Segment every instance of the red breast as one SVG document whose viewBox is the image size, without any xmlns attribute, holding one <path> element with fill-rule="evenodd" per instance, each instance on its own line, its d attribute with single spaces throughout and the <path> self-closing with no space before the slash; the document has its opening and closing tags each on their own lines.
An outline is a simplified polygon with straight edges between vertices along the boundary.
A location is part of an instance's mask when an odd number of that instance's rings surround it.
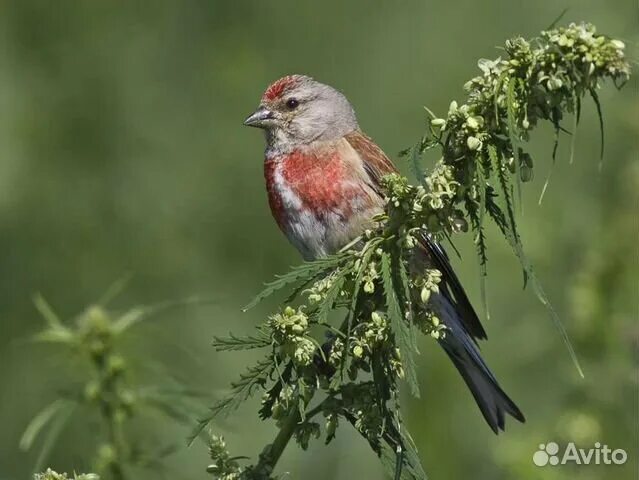
<svg viewBox="0 0 639 480">
<path fill-rule="evenodd" d="M 369 191 L 353 172 L 353 168 L 335 145 L 312 148 L 297 149 L 290 153 L 275 157 L 268 157 L 264 164 L 264 170 L 269 202 L 272 213 L 281 229 L 285 229 L 290 220 L 290 216 L 303 213 L 313 213 L 320 222 L 329 213 L 337 214 L 343 219 L 348 219 L 358 205 L 363 206 L 371 201 Z"/>
</svg>

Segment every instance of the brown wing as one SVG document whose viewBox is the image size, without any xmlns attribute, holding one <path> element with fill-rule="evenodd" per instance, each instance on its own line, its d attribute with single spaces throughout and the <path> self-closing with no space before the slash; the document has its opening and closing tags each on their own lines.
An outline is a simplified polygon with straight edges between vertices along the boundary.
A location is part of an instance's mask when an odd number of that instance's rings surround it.
<svg viewBox="0 0 639 480">
<path fill-rule="evenodd" d="M 384 152 L 370 138 L 358 130 L 344 136 L 346 140 L 359 156 L 362 161 L 364 169 L 370 180 L 370 185 L 378 194 L 382 195 L 381 187 L 380 183 L 383 176 L 388 174 L 397 172 L 397 169 Z"/>
<path fill-rule="evenodd" d="M 466 331 L 474 338 L 481 339 L 486 338 L 486 334 L 459 280 L 450 264 L 448 256 L 442 246 L 429 235 L 423 235 L 419 246 L 429 258 L 431 264 L 442 272 L 443 278 L 442 293 L 454 306 L 459 313 Z M 383 176 L 397 171 L 396 167 L 382 150 L 368 137 L 360 131 L 356 131 L 344 136 L 348 142 L 362 160 L 364 169 L 370 180 L 370 185 L 381 197 L 382 193 L 380 182 Z"/>
</svg>

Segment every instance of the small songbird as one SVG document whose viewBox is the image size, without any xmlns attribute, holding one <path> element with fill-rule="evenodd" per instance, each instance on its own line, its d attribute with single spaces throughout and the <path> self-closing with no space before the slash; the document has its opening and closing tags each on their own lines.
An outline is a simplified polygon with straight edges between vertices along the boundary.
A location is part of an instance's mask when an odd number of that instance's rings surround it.
<svg viewBox="0 0 639 480">
<path fill-rule="evenodd" d="M 263 95 L 258 109 L 245 120 L 243 124 L 264 129 L 266 138 L 264 169 L 269 205 L 278 226 L 306 260 L 320 258 L 335 252 L 358 236 L 372 224 L 372 217 L 383 211 L 385 204 L 380 180 L 385 175 L 398 170 L 379 147 L 360 130 L 353 107 L 342 93 L 307 76 L 291 75 L 279 79 L 268 87 Z M 476 340 L 486 339 L 486 334 L 456 275 L 442 246 L 427 235 L 419 245 L 428 263 L 442 273 L 440 293 L 430 299 L 447 331 L 439 341 L 464 379 L 487 422 L 495 433 L 505 428 L 505 412 L 524 423 L 524 415 L 500 387 L 480 355 Z"/>
</svg>

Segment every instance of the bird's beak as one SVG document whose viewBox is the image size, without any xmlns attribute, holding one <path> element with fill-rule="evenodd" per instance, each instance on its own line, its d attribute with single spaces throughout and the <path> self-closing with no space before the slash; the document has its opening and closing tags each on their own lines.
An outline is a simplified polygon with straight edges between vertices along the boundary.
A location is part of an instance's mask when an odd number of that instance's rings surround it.
<svg viewBox="0 0 639 480">
<path fill-rule="evenodd" d="M 265 128 L 273 121 L 275 117 L 272 111 L 261 105 L 257 110 L 246 118 L 243 125 L 261 128 Z"/>
</svg>

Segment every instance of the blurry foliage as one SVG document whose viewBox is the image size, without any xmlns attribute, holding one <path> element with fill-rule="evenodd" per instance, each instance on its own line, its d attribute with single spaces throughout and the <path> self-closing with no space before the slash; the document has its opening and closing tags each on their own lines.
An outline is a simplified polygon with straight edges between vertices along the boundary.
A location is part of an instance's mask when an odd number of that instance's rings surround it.
<svg viewBox="0 0 639 480">
<path fill-rule="evenodd" d="M 240 317 L 236 307 L 266 278 L 299 260 L 270 218 L 264 191 L 260 137 L 240 126 L 243 117 L 254 108 L 264 86 L 286 73 L 306 73 L 341 89 L 355 105 L 360 124 L 390 155 L 423 133 L 420 103 L 444 113 L 451 98 L 460 98 L 462 80 L 473 75 L 474 62 L 511 35 L 533 36 L 566 5 L 570 19 L 591 19 L 604 31 L 624 40 L 634 65 L 638 56 L 635 1 L 568 0 L 558 7 L 557 2 L 464 2 L 453 7 L 446 0 L 387 2 L 373 6 L 366 0 L 312 2 L 247 0 L 243 2 L 158 0 L 150 10 L 133 3 L 65 3 L 28 0 L 0 5 L 0 245 L 4 255 L 0 269 L 0 423 L 0 479 L 26 479 L 37 461 L 37 452 L 21 452 L 17 441 L 36 411 L 57 398 L 58 385 L 72 381 L 76 367 L 58 346 L 26 347 L 20 340 L 41 327 L 29 298 L 35 290 L 54 300 L 63 319 L 72 317 L 94 294 L 125 271 L 135 271 L 137 280 L 121 295 L 122 306 L 205 292 L 220 300 L 218 307 L 175 311 L 170 322 L 150 322 L 134 328 L 119 347 L 131 364 L 142 365 L 153 359 L 171 374 L 208 390 L 231 380 L 233 373 L 258 360 L 256 352 L 217 355 L 209 345 L 209 337 L 220 331 L 248 332 L 278 305 L 269 301 Z M 483 423 L 463 384 L 437 349 L 422 347 L 417 367 L 423 398 L 404 398 L 405 418 L 431 478 L 534 479 L 635 478 L 637 455 L 620 468 L 538 469 L 530 460 L 539 443 L 578 435 L 631 451 L 637 437 L 637 277 L 636 166 L 639 128 L 636 77 L 631 88 L 599 92 L 607 121 L 605 162 L 600 172 L 597 110 L 585 104 L 572 166 L 558 161 L 542 207 L 536 207 L 552 152 L 553 128 L 537 129 L 529 144 L 537 175 L 522 193 L 527 211 L 517 219 L 527 253 L 569 331 L 585 373 L 585 381 L 576 377 L 542 310 L 511 281 L 517 274 L 508 244 L 489 241 L 497 230 L 487 224 L 491 276 L 486 289 L 491 311 L 484 356 L 527 414 L 526 426 L 511 425 L 506 435 L 495 438 Z M 380 466 L 357 433 L 344 429 L 333 443 L 310 454 L 287 448 L 283 460 L 293 478 L 384 478 Z M 48 463 L 61 471 L 88 470 L 100 425 L 79 411 L 63 430 L 50 452 Z M 214 427 L 234 450 L 256 451 L 273 438 L 273 424 L 254 422 L 255 401 Z M 138 415 L 134 430 L 149 446 L 182 443 L 183 428 L 147 415 Z M 167 476 L 201 479 L 204 446 L 198 443 L 164 459 Z M 478 306 L 480 298 L 472 238 L 457 236 L 462 260 L 453 259 L 457 272 Z M 136 369 L 133 382 L 157 384 L 151 372 Z M 563 132 L 556 159 L 569 158 L 569 137 Z M 156 471 L 138 470 L 136 479 L 156 479 Z"/>
<path fill-rule="evenodd" d="M 135 382 L 129 360 L 120 353 L 118 345 L 131 328 L 172 304 L 165 304 L 152 307 L 136 307 L 119 314 L 107 310 L 105 305 L 120 290 L 123 282 L 117 282 L 97 304 L 89 307 L 74 319 L 71 325 L 62 321 L 41 295 L 36 297 L 35 304 L 46 323 L 46 328 L 34 336 L 34 341 L 55 344 L 61 346 L 83 363 L 88 363 L 89 371 L 78 368 L 82 384 L 57 385 L 60 397 L 40 411 L 29 423 L 20 442 L 21 449 L 31 449 L 42 432 L 44 438 L 35 470 L 39 470 L 48 459 L 48 453 L 73 415 L 85 420 L 87 415 L 99 415 L 102 425 L 101 434 L 94 439 L 97 451 L 92 465 L 95 471 L 107 474 L 111 480 L 123 480 L 131 477 L 127 472 L 133 467 L 160 467 L 163 457 L 175 450 L 176 442 L 165 446 L 159 452 L 144 445 L 137 437 L 132 422 L 136 416 L 158 410 L 166 417 L 186 423 L 198 412 L 195 392 L 166 375 L 155 385 L 143 385 Z M 54 473 L 47 472 L 42 478 L 47 480 L 57 478 Z"/>
</svg>

